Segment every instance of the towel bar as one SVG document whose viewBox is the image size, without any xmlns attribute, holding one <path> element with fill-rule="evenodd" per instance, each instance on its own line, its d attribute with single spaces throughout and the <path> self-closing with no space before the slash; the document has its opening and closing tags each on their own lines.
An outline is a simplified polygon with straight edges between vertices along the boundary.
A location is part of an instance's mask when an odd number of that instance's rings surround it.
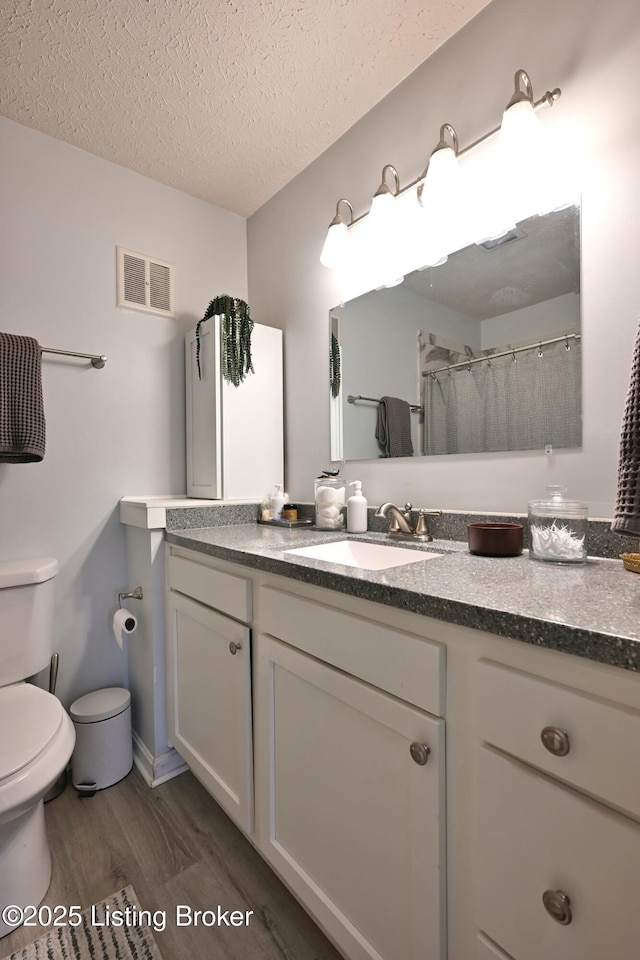
<svg viewBox="0 0 640 960">
<path fill-rule="evenodd" d="M 97 369 L 103 368 L 107 361 L 107 357 L 103 355 L 96 355 L 85 353 L 64 350 L 52 348 L 41 347 L 41 353 L 48 353 L 67 356 L 89 359 L 93 367 Z"/>
</svg>

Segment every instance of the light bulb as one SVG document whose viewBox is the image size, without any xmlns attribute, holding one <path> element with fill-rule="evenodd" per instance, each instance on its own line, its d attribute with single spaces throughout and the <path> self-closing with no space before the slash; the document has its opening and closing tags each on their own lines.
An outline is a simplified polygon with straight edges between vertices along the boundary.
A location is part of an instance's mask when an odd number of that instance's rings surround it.
<svg viewBox="0 0 640 960">
<path fill-rule="evenodd" d="M 329 227 L 320 258 L 322 265 L 330 269 L 334 269 L 340 266 L 343 262 L 346 255 L 348 239 L 348 229 L 346 223 L 345 222 L 334 223 Z"/>
<path fill-rule="evenodd" d="M 537 156 L 543 148 L 543 133 L 542 126 L 530 100 L 519 100 L 504 111 L 500 132 L 500 150 L 507 159 L 519 162 L 525 154 L 529 153 Z"/>
<path fill-rule="evenodd" d="M 368 215 L 370 227 L 383 228 L 390 220 L 393 216 L 394 206 L 394 195 L 389 191 L 387 192 L 379 192 L 373 197 L 371 207 Z"/>
<path fill-rule="evenodd" d="M 464 235 L 468 208 L 467 192 L 463 174 L 460 168 L 457 155 L 458 144 L 456 132 L 448 123 L 441 127 L 439 143 L 430 156 L 424 180 L 418 189 L 419 201 L 423 209 L 423 228 L 420 243 L 420 258 L 422 266 L 436 266 L 446 261 L 448 255 L 463 245 L 458 239 Z M 447 133 L 452 137 L 453 146 L 449 145 L 444 138 Z"/>
<path fill-rule="evenodd" d="M 399 179 L 396 169 L 388 163 L 382 170 L 382 182 L 374 194 L 370 210 L 365 222 L 367 255 L 376 289 L 394 286 L 402 282 L 405 277 L 398 266 L 399 254 L 399 232 L 397 218 L 396 197 L 399 191 Z M 385 180 L 388 170 L 395 179 L 395 192 L 388 186 Z"/>
</svg>

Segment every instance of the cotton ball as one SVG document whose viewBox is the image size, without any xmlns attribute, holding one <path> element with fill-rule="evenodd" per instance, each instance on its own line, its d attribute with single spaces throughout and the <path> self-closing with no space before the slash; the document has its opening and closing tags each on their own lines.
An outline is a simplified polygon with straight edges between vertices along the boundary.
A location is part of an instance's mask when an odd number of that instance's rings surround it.
<svg viewBox="0 0 640 960">
<path fill-rule="evenodd" d="M 316 503 L 320 506 L 335 504 L 337 500 L 337 491 L 331 487 L 323 486 L 318 486 L 316 490 Z"/>
<path fill-rule="evenodd" d="M 324 506 L 320 511 L 323 517 L 329 519 L 333 520 L 337 519 L 340 515 L 340 511 L 337 506 Z"/>
</svg>

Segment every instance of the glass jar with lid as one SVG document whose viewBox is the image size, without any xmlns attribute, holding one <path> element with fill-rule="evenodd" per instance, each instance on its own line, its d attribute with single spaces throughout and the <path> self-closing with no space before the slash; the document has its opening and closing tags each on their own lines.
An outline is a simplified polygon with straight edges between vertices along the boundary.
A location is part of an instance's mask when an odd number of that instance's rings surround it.
<svg viewBox="0 0 640 960">
<path fill-rule="evenodd" d="M 345 493 L 345 483 L 342 478 L 335 476 L 323 476 L 315 480 L 315 528 L 321 530 L 342 530 L 345 525 L 345 518 L 343 512 L 346 500 Z"/>
<path fill-rule="evenodd" d="M 588 505 L 583 502 L 565 499 L 566 487 L 557 485 L 548 485 L 546 499 L 531 501 L 528 505 L 530 558 L 559 563 L 574 563 L 585 562 L 587 557 Z"/>
</svg>

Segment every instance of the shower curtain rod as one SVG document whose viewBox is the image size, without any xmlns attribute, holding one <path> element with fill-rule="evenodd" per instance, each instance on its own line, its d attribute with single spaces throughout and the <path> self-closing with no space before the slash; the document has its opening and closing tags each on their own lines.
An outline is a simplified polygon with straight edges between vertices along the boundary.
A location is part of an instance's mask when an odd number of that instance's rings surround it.
<svg viewBox="0 0 640 960">
<path fill-rule="evenodd" d="M 348 395 L 347 398 L 348 403 L 352 404 L 360 400 L 373 402 L 378 404 L 382 402 L 380 398 L 373 398 L 360 395 Z M 409 404 L 410 410 L 413 412 L 418 412 L 422 410 L 421 405 Z"/>
<path fill-rule="evenodd" d="M 53 348 L 40 347 L 42 353 L 47 353 L 89 359 L 93 367 L 97 369 L 103 368 L 107 361 L 107 357 L 103 355 L 96 355 Z"/>
<path fill-rule="evenodd" d="M 471 359 L 455 364 L 446 366 L 432 370 L 422 372 L 423 377 L 431 376 L 435 380 L 436 374 L 447 372 L 458 369 L 470 369 L 471 365 L 483 362 L 487 362 L 490 367 L 492 360 L 507 356 L 512 356 L 515 361 L 515 354 L 537 348 L 542 356 L 542 347 L 555 343 L 564 342 L 568 351 L 570 349 L 569 340 L 577 341 L 581 339 L 581 334 L 567 334 L 562 336 L 550 339 L 537 341 L 533 343 L 486 356 Z"/>
</svg>

